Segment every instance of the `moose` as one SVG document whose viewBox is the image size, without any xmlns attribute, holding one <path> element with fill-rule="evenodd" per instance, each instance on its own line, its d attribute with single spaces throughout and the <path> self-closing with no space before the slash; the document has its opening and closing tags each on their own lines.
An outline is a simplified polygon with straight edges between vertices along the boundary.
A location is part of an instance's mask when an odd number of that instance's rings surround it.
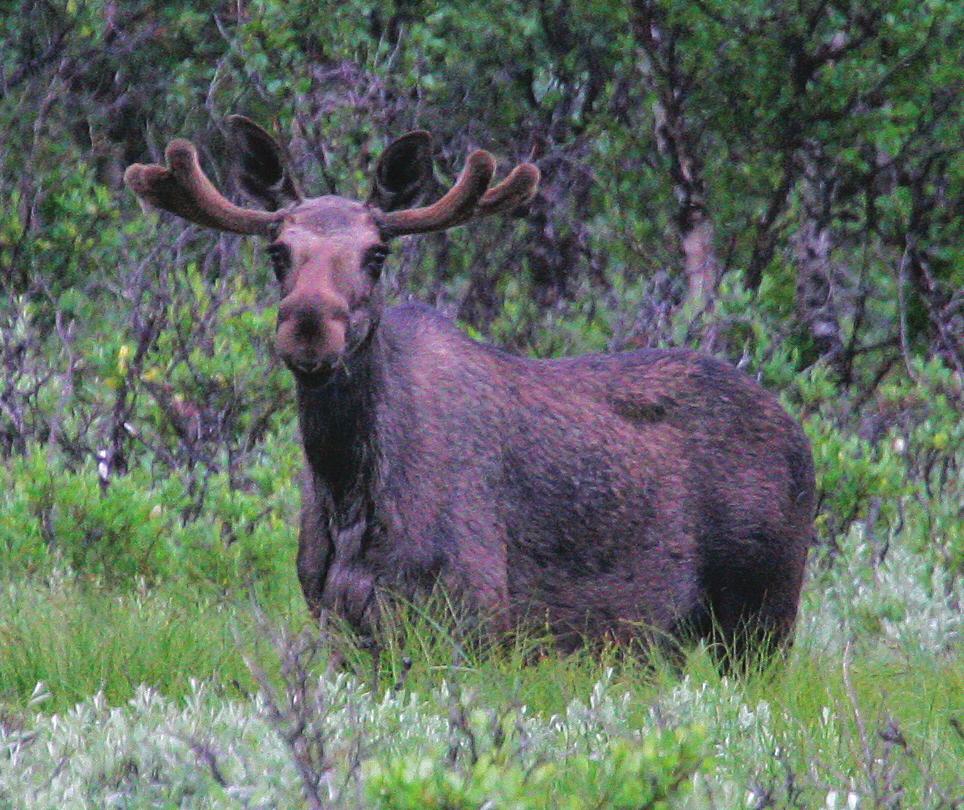
<svg viewBox="0 0 964 810">
<path fill-rule="evenodd" d="M 174 139 L 166 149 L 166 166 L 131 164 L 124 182 L 142 201 L 197 224 L 232 233 L 263 236 L 280 289 L 275 347 L 294 377 L 304 458 L 297 572 L 310 613 L 339 615 L 362 634 L 373 633 L 390 594 L 414 599 L 439 585 L 458 598 L 497 635 L 523 624 L 545 628 L 563 651 L 606 638 L 622 644 L 661 637 L 676 643 L 701 638 L 737 654 L 765 641 L 770 649 L 785 647 L 792 635 L 812 532 L 815 484 L 810 447 L 800 427 L 762 386 L 720 359 L 683 349 L 650 349 L 558 359 L 528 359 L 473 340 L 431 307 L 411 303 L 385 308 L 379 278 L 393 238 L 438 231 L 522 206 L 535 195 L 540 176 L 536 166 L 523 162 L 490 188 L 496 161 L 486 150 L 472 151 L 454 185 L 432 204 L 418 205 L 434 180 L 431 136 L 425 131 L 408 132 L 387 146 L 376 164 L 370 195 L 365 203 L 336 196 L 304 197 L 279 144 L 261 127 L 239 115 L 225 121 L 239 187 L 259 208 L 245 208 L 227 200 L 204 174 L 192 142 Z"/>
</svg>

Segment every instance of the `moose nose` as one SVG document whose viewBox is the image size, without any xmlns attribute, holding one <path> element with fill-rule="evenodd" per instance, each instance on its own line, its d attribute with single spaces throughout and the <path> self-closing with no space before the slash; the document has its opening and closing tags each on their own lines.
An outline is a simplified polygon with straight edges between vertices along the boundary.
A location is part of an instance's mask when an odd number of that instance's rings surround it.
<svg viewBox="0 0 964 810">
<path fill-rule="evenodd" d="M 278 322 L 279 326 L 290 322 L 294 331 L 299 338 L 309 339 L 319 336 L 324 330 L 325 321 L 348 321 L 348 311 L 342 304 L 326 300 L 319 296 L 304 296 L 293 299 L 287 299 L 281 302 L 278 313 Z"/>
<path fill-rule="evenodd" d="M 289 304 L 283 304 L 279 309 L 279 324 L 291 323 L 291 329 L 295 338 L 304 341 L 309 341 L 320 336 L 322 329 L 322 315 L 319 307 L 308 301 L 296 301 Z"/>
<path fill-rule="evenodd" d="M 347 308 L 340 302 L 332 301 L 316 295 L 297 295 L 283 300 L 279 306 L 276 345 L 280 355 L 291 368 L 304 373 L 313 373 L 325 364 L 329 364 L 344 350 L 349 318 Z"/>
<path fill-rule="evenodd" d="M 279 325 L 291 322 L 298 332 L 313 331 L 317 332 L 320 318 L 320 303 L 310 299 L 300 298 L 293 300 L 286 300 L 279 305 L 278 320 Z"/>
</svg>

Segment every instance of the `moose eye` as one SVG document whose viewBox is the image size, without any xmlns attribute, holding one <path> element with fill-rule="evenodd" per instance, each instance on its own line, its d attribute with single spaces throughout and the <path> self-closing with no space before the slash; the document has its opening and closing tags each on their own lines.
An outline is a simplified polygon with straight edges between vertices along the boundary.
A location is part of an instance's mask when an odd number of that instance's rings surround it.
<svg viewBox="0 0 964 810">
<path fill-rule="evenodd" d="M 267 245 L 267 250 L 275 275 L 279 282 L 283 280 L 291 264 L 291 256 L 289 247 L 285 243 L 275 242 Z"/>
<path fill-rule="evenodd" d="M 376 244 L 368 249 L 365 255 L 364 262 L 365 268 L 373 278 L 377 278 L 381 271 L 385 261 L 390 252 L 389 247 L 383 244 Z"/>
</svg>

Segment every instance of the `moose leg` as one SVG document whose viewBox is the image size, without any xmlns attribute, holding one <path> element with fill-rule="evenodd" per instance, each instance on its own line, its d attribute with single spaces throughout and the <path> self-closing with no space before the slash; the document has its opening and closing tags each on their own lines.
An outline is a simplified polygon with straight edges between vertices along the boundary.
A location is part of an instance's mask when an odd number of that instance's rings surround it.
<svg viewBox="0 0 964 810">
<path fill-rule="evenodd" d="M 712 609 L 713 628 L 710 633 L 719 660 L 724 669 L 741 669 L 767 660 L 772 654 L 786 649 L 796 617 L 803 574 L 803 554 L 794 558 L 784 550 L 797 546 L 792 542 L 771 542 L 760 546 L 774 552 L 753 563 L 743 560 L 740 565 L 732 564 L 712 578 L 709 584 L 709 597 Z"/>
<path fill-rule="evenodd" d="M 321 599 L 328 559 L 327 539 L 319 537 L 316 532 L 306 532 L 303 528 L 299 537 L 299 544 L 296 561 L 298 577 L 310 614 L 315 619 L 319 619 L 322 605 Z"/>
<path fill-rule="evenodd" d="M 322 606 L 322 596 L 332 548 L 331 541 L 326 521 L 320 511 L 309 476 L 305 474 L 302 486 L 302 498 L 301 521 L 296 562 L 298 578 L 311 615 L 316 621 L 320 618 Z"/>
<path fill-rule="evenodd" d="M 502 636 L 512 628 L 512 620 L 508 589 L 505 548 L 488 526 L 478 523 L 472 527 L 472 533 L 477 540 L 477 544 L 460 549 L 454 569 L 443 575 L 442 582 L 450 594 L 463 594 L 465 605 L 474 615 L 473 623 L 477 620 L 480 627 L 493 637 Z"/>
</svg>

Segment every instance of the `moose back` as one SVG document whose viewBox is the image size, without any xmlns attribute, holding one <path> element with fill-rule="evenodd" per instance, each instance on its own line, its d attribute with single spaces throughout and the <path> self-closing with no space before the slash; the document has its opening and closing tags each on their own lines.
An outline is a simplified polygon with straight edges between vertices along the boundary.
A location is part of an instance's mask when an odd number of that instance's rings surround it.
<svg viewBox="0 0 964 810">
<path fill-rule="evenodd" d="M 237 115 L 227 121 L 240 186 L 261 208 L 240 208 L 224 198 L 202 172 L 194 146 L 180 139 L 167 146 L 167 166 L 134 164 L 124 179 L 141 199 L 201 225 L 265 237 L 281 291 L 275 347 L 294 375 L 305 455 L 297 573 L 312 614 L 332 609 L 365 633 L 374 629 L 384 593 L 416 597 L 440 583 L 499 630 L 532 621 L 550 629 L 564 649 L 591 638 L 709 637 L 737 652 L 762 640 L 783 644 L 793 629 L 812 529 L 814 483 L 811 453 L 804 434 L 771 394 L 724 362 L 686 350 L 651 350 L 550 360 L 524 359 L 470 339 L 431 308 L 413 304 L 384 308 L 378 278 L 392 238 L 444 229 L 523 205 L 536 192 L 537 168 L 523 163 L 490 188 L 495 162 L 484 150 L 471 153 L 456 184 L 433 205 L 413 207 L 432 177 L 431 138 L 423 131 L 406 134 L 387 147 L 375 169 L 371 196 L 363 203 L 335 196 L 306 198 L 286 167 L 282 151 L 264 129 Z"/>
</svg>

